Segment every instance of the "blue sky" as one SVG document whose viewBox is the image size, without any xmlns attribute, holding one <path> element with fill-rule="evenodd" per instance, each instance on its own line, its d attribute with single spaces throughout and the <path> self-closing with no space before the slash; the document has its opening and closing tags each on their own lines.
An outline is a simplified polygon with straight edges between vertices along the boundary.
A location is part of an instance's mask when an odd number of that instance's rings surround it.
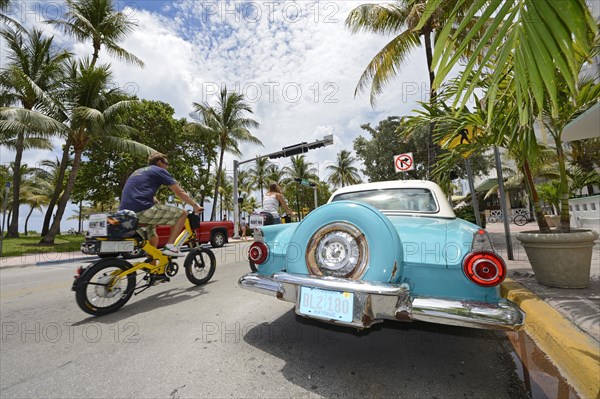
<svg viewBox="0 0 600 399">
<path fill-rule="evenodd" d="M 224 85 L 245 95 L 254 108 L 254 117 L 262 124 L 253 133 L 266 145 L 241 145 L 244 160 L 269 153 L 298 142 L 319 140 L 331 133 L 334 137 L 334 145 L 307 153 L 307 159 L 317 164 L 320 178 L 327 179 L 326 167 L 342 149 L 351 149 L 355 138 L 366 133 L 359 126 L 365 123 L 373 124 L 390 115 L 407 115 L 418 106 L 417 102 L 429 99 L 424 49 L 414 51 L 399 75 L 379 98 L 375 109 L 370 106 L 368 92 L 354 97 L 356 84 L 368 62 L 391 38 L 367 33 L 351 34 L 344 24 L 348 11 L 366 1 L 208 1 L 190 0 L 174 1 L 136 0 L 116 2 L 117 7 L 137 23 L 136 30 L 120 45 L 144 61 L 145 68 L 135 67 L 114 59 L 104 52 L 99 55 L 102 62 L 111 63 L 117 84 L 142 98 L 168 102 L 175 108 L 177 117 L 189 117 L 193 102 L 213 102 L 215 93 Z M 26 1 L 18 3 L 12 15 L 28 26 L 34 25 L 55 36 L 57 41 L 80 56 L 90 54 L 90 43 L 74 43 L 72 39 L 43 21 L 57 16 L 66 9 L 63 2 Z M 30 165 L 54 156 L 52 151 L 29 151 L 23 160 Z M 15 155 L 3 147 L 0 162 L 11 162 Z M 42 216 L 38 214 L 29 222 L 35 230 Z M 0 63 L 4 65 L 5 50 L 0 42 Z M 230 172 L 234 158 L 228 157 L 225 164 Z M 65 222 L 63 228 L 67 230 L 71 222 Z M 286 160 L 280 160 L 280 166 L 285 166 Z M 411 149 L 398 149 L 399 154 Z"/>
</svg>

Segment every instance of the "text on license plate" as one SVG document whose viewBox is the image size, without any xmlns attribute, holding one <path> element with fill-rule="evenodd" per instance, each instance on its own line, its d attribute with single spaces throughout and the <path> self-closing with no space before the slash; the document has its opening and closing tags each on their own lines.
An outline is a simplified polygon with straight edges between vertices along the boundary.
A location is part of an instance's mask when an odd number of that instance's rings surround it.
<svg viewBox="0 0 600 399">
<path fill-rule="evenodd" d="M 338 320 L 348 322 L 353 321 L 353 305 L 354 293 L 348 292 L 332 291 L 309 287 L 301 287 L 300 291 L 299 306 L 299 313 L 308 316 L 323 318 L 330 320 Z"/>
<path fill-rule="evenodd" d="M 129 252 L 134 250 L 134 241 L 101 241 L 100 252 L 103 253 Z"/>
</svg>

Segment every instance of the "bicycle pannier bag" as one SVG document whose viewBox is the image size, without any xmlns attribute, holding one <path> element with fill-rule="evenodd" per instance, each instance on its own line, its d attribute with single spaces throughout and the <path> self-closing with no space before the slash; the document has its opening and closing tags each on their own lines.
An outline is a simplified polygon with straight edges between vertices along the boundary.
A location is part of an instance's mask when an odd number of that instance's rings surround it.
<svg viewBox="0 0 600 399">
<path fill-rule="evenodd" d="M 123 210 L 115 213 L 108 214 L 107 219 L 107 234 L 110 239 L 126 238 L 135 235 L 138 223 L 138 219 L 134 211 L 127 210 Z"/>
</svg>

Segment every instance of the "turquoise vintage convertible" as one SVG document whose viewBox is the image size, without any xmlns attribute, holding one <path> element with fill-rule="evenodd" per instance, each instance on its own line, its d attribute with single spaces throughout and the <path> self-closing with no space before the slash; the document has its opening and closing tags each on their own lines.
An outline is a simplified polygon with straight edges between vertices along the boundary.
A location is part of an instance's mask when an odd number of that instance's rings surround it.
<svg viewBox="0 0 600 399">
<path fill-rule="evenodd" d="M 312 211 L 302 222 L 267 226 L 255 230 L 255 240 L 249 248 L 249 262 L 254 271 L 243 276 L 239 279 L 239 287 L 272 296 L 294 304 L 297 315 L 351 327 L 367 328 L 385 319 L 403 321 L 419 321 L 487 329 L 516 330 L 523 326 L 525 314 L 519 307 L 500 296 L 499 285 L 507 274 L 505 262 L 494 250 L 488 234 L 478 226 L 457 218 L 439 186 L 429 181 L 400 180 L 349 186 L 337 190 L 326 204 Z"/>
</svg>

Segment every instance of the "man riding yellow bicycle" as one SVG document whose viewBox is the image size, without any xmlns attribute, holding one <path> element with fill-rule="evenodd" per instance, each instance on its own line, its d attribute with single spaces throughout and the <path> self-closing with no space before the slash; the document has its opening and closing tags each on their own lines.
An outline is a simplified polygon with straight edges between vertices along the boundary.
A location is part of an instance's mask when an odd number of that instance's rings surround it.
<svg viewBox="0 0 600 399">
<path fill-rule="evenodd" d="M 175 239 L 184 226 L 187 215 L 187 211 L 171 206 L 159 204 L 156 198 L 156 193 L 162 184 L 168 186 L 178 198 L 193 207 L 193 212 L 203 212 L 203 207 L 196 203 L 178 183 L 168 171 L 169 162 L 164 154 L 156 152 L 150 155 L 148 159 L 148 165 L 133 172 L 126 182 L 122 194 L 119 210 L 129 210 L 135 212 L 140 225 L 148 225 L 147 234 L 150 244 L 156 247 L 158 243 L 158 237 L 156 233 L 156 225 L 169 225 L 173 226 L 165 247 L 162 252 L 166 255 L 173 256 L 180 256 L 181 254 L 175 244 Z"/>
<path fill-rule="evenodd" d="M 76 300 L 80 308 L 86 312 L 95 315 L 101 315 L 115 311 L 124 305 L 134 293 L 139 293 L 159 282 L 166 282 L 177 273 L 179 265 L 171 259 L 182 255 L 180 248 L 185 242 L 190 248 L 184 262 L 187 277 L 193 284 L 202 285 L 209 281 L 214 273 L 216 264 L 215 257 L 211 250 L 200 245 L 199 238 L 200 231 L 199 227 L 200 219 L 197 214 L 203 210 L 179 185 L 167 170 L 169 163 L 164 154 L 154 153 L 148 157 L 148 166 L 137 170 L 130 176 L 124 187 L 119 212 L 108 217 L 107 223 L 117 232 L 113 238 L 128 241 L 133 241 L 144 250 L 148 257 L 145 261 L 132 264 L 124 260 L 114 258 L 101 260 L 84 269 L 79 267 L 72 288 L 76 293 Z M 155 195 L 161 185 L 166 185 L 183 201 L 192 206 L 194 212 L 190 213 L 179 208 L 158 204 Z M 173 226 L 167 243 L 162 250 L 157 249 L 158 239 L 155 226 L 160 224 L 169 224 Z M 138 273 L 144 274 L 143 280 L 145 284 L 138 286 L 135 279 Z M 132 237 L 128 234 L 119 234 L 128 229 L 127 233 L 134 233 L 137 226 L 145 226 L 142 230 L 137 230 L 138 235 Z"/>
</svg>

